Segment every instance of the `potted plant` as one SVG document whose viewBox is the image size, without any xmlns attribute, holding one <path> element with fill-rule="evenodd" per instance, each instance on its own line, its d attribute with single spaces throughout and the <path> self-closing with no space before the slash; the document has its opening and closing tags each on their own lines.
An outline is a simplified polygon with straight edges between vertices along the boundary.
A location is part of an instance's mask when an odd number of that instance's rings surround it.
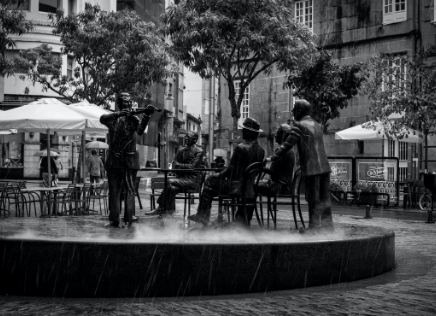
<svg viewBox="0 0 436 316">
<path fill-rule="evenodd" d="M 330 191 L 333 198 L 332 201 L 334 204 L 335 202 L 340 203 L 345 197 L 345 191 L 343 187 L 337 183 L 335 182 L 331 182 L 330 185 Z"/>
<path fill-rule="evenodd" d="M 373 183 L 357 182 L 353 189 L 358 193 L 358 203 L 360 204 L 367 205 L 371 205 L 371 206 L 375 205 L 377 198 L 378 189 L 376 184 L 374 183 Z"/>
</svg>

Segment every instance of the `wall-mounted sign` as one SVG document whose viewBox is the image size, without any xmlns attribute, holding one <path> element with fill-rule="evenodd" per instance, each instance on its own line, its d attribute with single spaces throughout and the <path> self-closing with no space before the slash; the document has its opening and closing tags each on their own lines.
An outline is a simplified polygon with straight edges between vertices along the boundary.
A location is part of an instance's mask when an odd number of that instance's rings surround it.
<svg viewBox="0 0 436 316">
<path fill-rule="evenodd" d="M 351 163 L 349 162 L 328 162 L 330 163 L 331 171 L 331 176 L 330 174 L 331 179 L 342 180 L 351 180 L 352 175 L 351 172 Z"/>
<path fill-rule="evenodd" d="M 387 181 L 395 181 L 396 175 L 396 166 L 394 162 L 358 162 L 358 180 Z"/>
</svg>

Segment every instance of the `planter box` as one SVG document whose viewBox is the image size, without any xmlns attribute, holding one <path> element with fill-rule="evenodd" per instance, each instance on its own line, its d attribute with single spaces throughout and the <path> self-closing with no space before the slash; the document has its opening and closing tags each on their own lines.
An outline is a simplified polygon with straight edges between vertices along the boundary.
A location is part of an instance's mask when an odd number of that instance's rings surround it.
<svg viewBox="0 0 436 316">
<path fill-rule="evenodd" d="M 376 204 L 377 200 L 377 193 L 369 192 L 361 192 L 358 199 L 358 203 L 364 205 L 369 205 L 373 206 Z"/>
</svg>

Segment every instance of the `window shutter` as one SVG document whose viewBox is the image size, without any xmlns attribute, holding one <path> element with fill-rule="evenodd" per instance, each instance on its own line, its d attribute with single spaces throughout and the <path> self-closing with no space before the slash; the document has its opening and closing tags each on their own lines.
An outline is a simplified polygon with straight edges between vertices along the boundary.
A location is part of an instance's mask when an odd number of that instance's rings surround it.
<svg viewBox="0 0 436 316">
<path fill-rule="evenodd" d="M 392 11 L 391 13 L 387 13 L 389 14 L 384 13 L 383 18 L 383 24 L 389 24 L 394 22 L 394 19 Z"/>
<path fill-rule="evenodd" d="M 407 10 L 403 10 L 405 11 L 395 12 L 394 17 L 394 22 L 393 20 L 394 24 L 396 22 L 406 21 L 407 19 Z"/>
</svg>

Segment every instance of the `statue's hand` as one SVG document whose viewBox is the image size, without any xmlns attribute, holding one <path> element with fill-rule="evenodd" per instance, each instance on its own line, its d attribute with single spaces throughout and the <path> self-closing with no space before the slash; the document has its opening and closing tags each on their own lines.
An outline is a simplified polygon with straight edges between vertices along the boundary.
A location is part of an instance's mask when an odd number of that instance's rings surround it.
<svg viewBox="0 0 436 316">
<path fill-rule="evenodd" d="M 118 112 L 118 115 L 121 116 L 126 116 L 130 115 L 130 111 L 131 113 L 130 109 L 126 108 L 127 109 L 124 109 Z"/>
<path fill-rule="evenodd" d="M 280 159 L 281 157 L 274 155 L 272 156 L 271 157 L 266 159 L 268 161 L 266 162 L 271 161 L 275 161 Z"/>
<path fill-rule="evenodd" d="M 145 111 L 144 113 L 149 116 L 154 113 L 154 112 L 160 110 L 156 108 L 152 105 L 150 104 L 146 106 Z"/>
</svg>

